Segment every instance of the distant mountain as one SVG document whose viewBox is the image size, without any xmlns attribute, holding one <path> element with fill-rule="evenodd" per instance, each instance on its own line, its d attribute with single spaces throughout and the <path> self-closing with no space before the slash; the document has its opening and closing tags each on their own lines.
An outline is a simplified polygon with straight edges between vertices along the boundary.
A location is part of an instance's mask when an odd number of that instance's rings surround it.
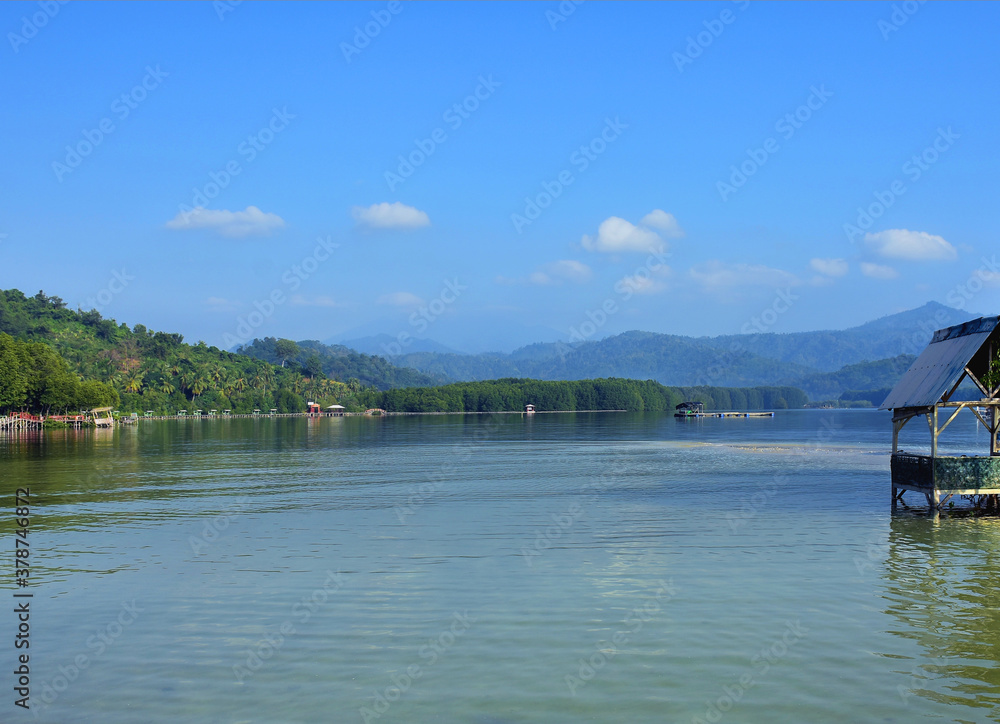
<svg viewBox="0 0 1000 724">
<path fill-rule="evenodd" d="M 710 338 L 698 338 L 714 346 L 729 349 L 734 343 L 751 353 L 815 368 L 821 371 L 833 371 L 845 366 L 868 360 L 879 360 L 903 354 L 917 355 L 929 343 L 934 331 L 982 316 L 975 313 L 965 312 L 930 301 L 920 308 L 886 316 L 854 328 L 835 330 L 781 334 L 771 333 L 743 335 L 729 335 Z"/>
<path fill-rule="evenodd" d="M 391 361 L 393 356 L 403 353 L 429 352 L 442 354 L 459 353 L 454 349 L 433 340 L 411 337 L 407 339 L 405 347 L 400 344 L 397 337 L 387 334 L 378 334 L 369 336 L 346 340 L 335 343 L 328 340 L 327 344 L 343 346 L 365 354 L 381 356 Z"/>
<path fill-rule="evenodd" d="M 502 377 L 527 377 L 546 380 L 570 380 L 609 377 L 652 379 L 667 385 L 704 385 L 741 386 L 787 384 L 802 386 L 813 399 L 836 399 L 843 390 L 861 390 L 892 386 L 909 364 L 905 355 L 918 355 L 936 330 L 980 316 L 931 302 L 919 308 L 887 316 L 850 329 L 783 334 L 765 333 L 698 338 L 636 331 L 628 332 L 596 341 L 570 345 L 563 343 L 537 343 L 510 352 L 469 355 L 428 351 L 407 353 L 392 358 L 394 363 L 443 378 L 465 381 L 494 379 Z"/>
<path fill-rule="evenodd" d="M 493 379 L 501 377 L 524 377 L 546 380 L 565 380 L 619 377 L 634 379 L 653 379 L 663 384 L 678 385 L 745 386 L 778 384 L 785 380 L 816 372 L 814 368 L 770 359 L 749 353 L 722 351 L 692 338 L 643 332 L 628 332 L 596 342 L 587 342 L 574 347 L 563 344 L 540 344 L 518 350 L 511 354 L 491 354 L 469 355 L 422 353 L 402 355 L 394 359 L 399 364 L 433 374 L 465 381 Z"/>
</svg>

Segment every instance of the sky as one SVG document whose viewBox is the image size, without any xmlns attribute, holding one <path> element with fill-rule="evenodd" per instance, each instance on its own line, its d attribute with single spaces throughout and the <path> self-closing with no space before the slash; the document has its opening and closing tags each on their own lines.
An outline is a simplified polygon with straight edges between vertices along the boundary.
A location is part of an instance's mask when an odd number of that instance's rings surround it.
<svg viewBox="0 0 1000 724">
<path fill-rule="evenodd" d="M 540 341 L 594 340 L 632 329 L 700 336 L 756 331 L 788 332 L 849 327 L 934 300 L 975 313 L 997 313 L 1000 293 L 995 229 L 1000 137 L 996 134 L 999 6 L 991 3 L 603 3 L 599 2 L 475 3 L 97 3 L 76 1 L 0 3 L 0 287 L 60 296 L 69 306 L 226 348 L 263 336 L 331 341 L 390 334 L 387 355 L 406 351 L 423 337 L 462 351 L 504 350 Z"/>
</svg>

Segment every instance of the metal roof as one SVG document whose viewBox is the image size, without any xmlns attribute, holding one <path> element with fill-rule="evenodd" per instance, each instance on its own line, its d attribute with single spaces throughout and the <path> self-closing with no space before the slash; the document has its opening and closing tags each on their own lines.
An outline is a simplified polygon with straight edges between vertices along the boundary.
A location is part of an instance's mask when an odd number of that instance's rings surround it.
<svg viewBox="0 0 1000 724">
<path fill-rule="evenodd" d="M 931 406 L 940 401 L 941 397 L 955 385 L 965 368 L 1000 323 L 1000 315 L 976 319 L 937 331 L 929 344 L 895 386 L 882 404 L 879 409 L 893 409 Z"/>
</svg>

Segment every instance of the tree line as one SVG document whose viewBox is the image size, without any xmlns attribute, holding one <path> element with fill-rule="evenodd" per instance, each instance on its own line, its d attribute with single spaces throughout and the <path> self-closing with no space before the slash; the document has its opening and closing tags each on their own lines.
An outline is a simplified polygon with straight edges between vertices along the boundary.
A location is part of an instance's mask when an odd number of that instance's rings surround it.
<svg viewBox="0 0 1000 724">
<path fill-rule="evenodd" d="M 679 388 L 669 387 L 652 380 L 643 381 L 617 378 L 569 381 L 543 381 L 530 379 L 507 378 L 496 380 L 457 383 L 445 386 L 395 389 L 383 391 L 363 390 L 357 399 L 371 408 L 380 408 L 390 412 L 480 412 L 524 410 L 525 405 L 533 404 L 538 411 L 617 410 L 662 412 L 671 411 L 683 401 L 702 401 L 706 409 L 747 410 L 801 408 L 808 400 L 802 391 L 792 387 L 721 388 L 715 387 Z"/>
</svg>

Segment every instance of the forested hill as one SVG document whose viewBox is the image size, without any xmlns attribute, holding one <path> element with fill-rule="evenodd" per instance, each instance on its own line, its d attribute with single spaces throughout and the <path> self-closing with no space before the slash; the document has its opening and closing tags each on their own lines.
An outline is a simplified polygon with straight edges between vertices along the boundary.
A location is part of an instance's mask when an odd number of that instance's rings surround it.
<svg viewBox="0 0 1000 724">
<path fill-rule="evenodd" d="M 780 334 L 763 332 L 715 337 L 689 337 L 638 331 L 627 332 L 602 339 L 573 344 L 557 343 L 533 344 L 510 353 L 464 354 L 421 351 L 391 357 L 394 363 L 442 377 L 468 381 L 507 377 L 526 377 L 549 380 L 569 380 L 616 376 L 640 379 L 653 379 L 668 385 L 713 385 L 720 386 L 789 385 L 803 388 L 814 400 L 835 399 L 846 390 L 893 387 L 907 366 L 904 361 L 919 353 L 929 341 L 933 331 L 979 316 L 933 302 L 917 309 L 895 314 L 850 329 Z"/>
<path fill-rule="evenodd" d="M 543 381 L 528 379 L 506 379 L 459 383 L 436 387 L 397 389 L 380 392 L 370 390 L 362 393 L 359 398 L 372 408 L 380 408 L 390 412 L 464 412 L 523 411 L 526 404 L 532 404 L 540 411 L 612 410 L 668 412 L 684 400 L 704 401 L 706 409 L 741 410 L 801 408 L 808 400 L 800 389 L 786 387 L 724 388 L 671 388 L 650 380 L 645 381 L 611 378 L 573 381 Z"/>
<path fill-rule="evenodd" d="M 224 351 L 204 343 L 186 344 L 180 334 L 155 332 L 138 323 L 132 328 L 103 317 L 96 311 L 72 311 L 60 298 L 40 292 L 30 298 L 15 289 L 0 292 L 0 333 L 10 336 L 0 338 L 0 413 L 18 409 L 49 413 L 111 404 L 127 412 L 230 409 L 235 413 L 275 408 L 282 412 L 302 412 L 307 397 L 323 404 L 342 404 L 353 409 L 359 405 L 356 398 L 366 384 L 377 387 L 438 381 L 412 371 L 402 371 L 380 359 L 351 352 L 343 357 L 343 366 L 321 360 L 308 370 L 296 361 L 298 352 L 277 365 L 251 356 Z M 287 347 L 296 348 L 293 342 L 280 340 Z"/>
<path fill-rule="evenodd" d="M 239 348 L 236 352 L 278 365 L 294 364 L 310 375 L 320 374 L 333 378 L 344 380 L 354 378 L 360 381 L 362 385 L 384 390 L 396 387 L 422 386 L 440 384 L 450 380 L 441 376 L 422 373 L 410 368 L 397 367 L 381 357 L 364 354 L 340 345 L 327 345 L 315 340 L 308 340 L 294 343 L 269 337 L 262 339 L 255 339 L 250 343 Z"/>
</svg>

